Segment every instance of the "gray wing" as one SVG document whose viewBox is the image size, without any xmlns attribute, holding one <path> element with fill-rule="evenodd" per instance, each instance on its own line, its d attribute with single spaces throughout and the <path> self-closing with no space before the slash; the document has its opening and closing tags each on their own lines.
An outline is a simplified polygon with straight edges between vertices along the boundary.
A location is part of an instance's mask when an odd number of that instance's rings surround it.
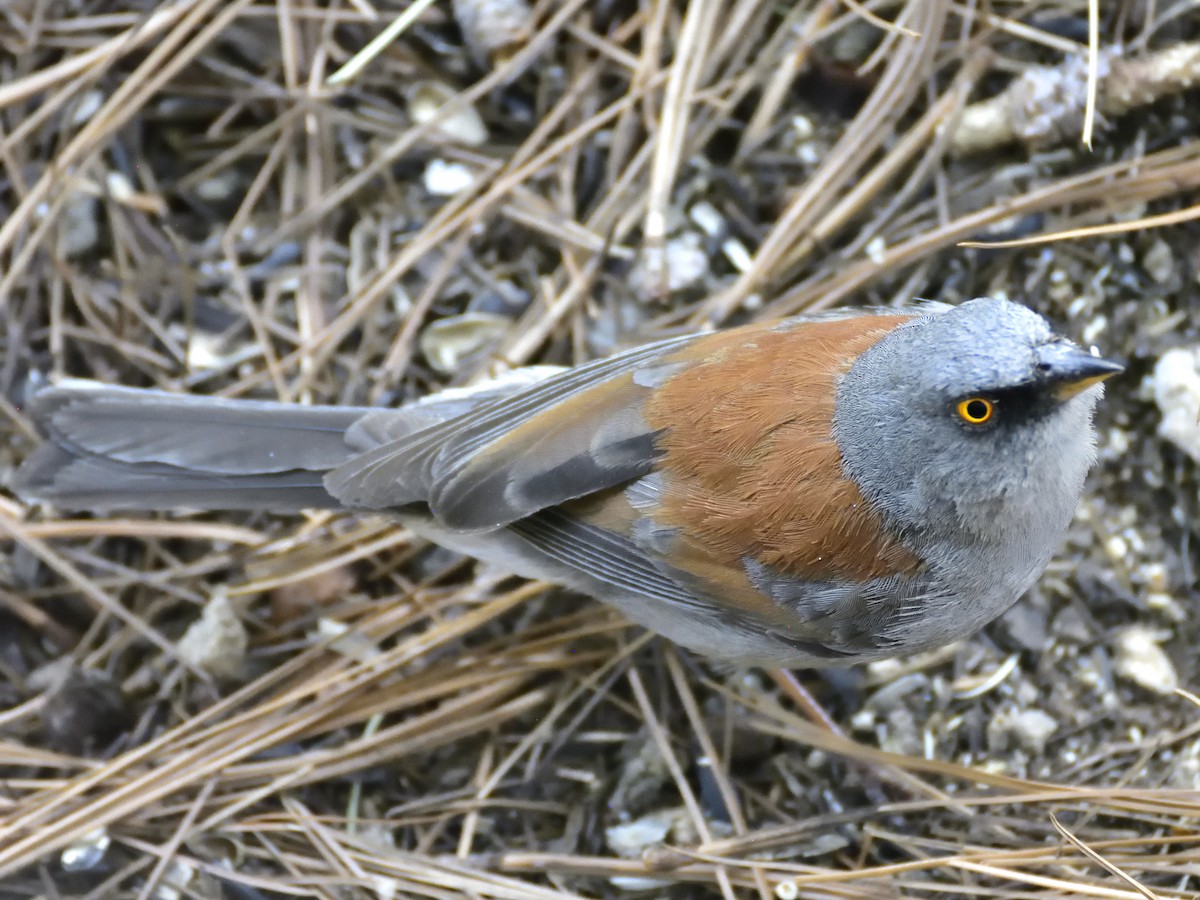
<svg viewBox="0 0 1200 900">
<path fill-rule="evenodd" d="M 654 462 L 654 435 L 640 412 L 662 358 L 695 340 L 696 335 L 662 341 L 562 372 L 528 388 L 480 406 L 460 416 L 363 453 L 328 474 L 324 483 L 328 491 L 349 507 L 383 509 L 427 502 L 433 516 L 449 529 L 465 531 L 499 528 L 547 507 L 625 483 L 649 472 Z"/>
<path fill-rule="evenodd" d="M 784 622 L 760 620 L 730 597 L 713 598 L 685 572 L 674 570 L 662 554 L 640 545 L 639 541 L 583 521 L 558 508 L 538 512 L 488 536 L 475 536 L 476 541 L 511 532 L 525 545 L 508 551 L 525 559 L 531 574 L 573 585 L 622 610 L 628 617 L 684 645 L 711 655 L 765 665 L 843 665 L 894 653 L 874 629 L 875 614 L 902 609 L 911 595 L 910 585 L 876 582 L 844 588 L 825 584 L 791 582 L 785 594 L 773 598 L 788 614 Z"/>
</svg>

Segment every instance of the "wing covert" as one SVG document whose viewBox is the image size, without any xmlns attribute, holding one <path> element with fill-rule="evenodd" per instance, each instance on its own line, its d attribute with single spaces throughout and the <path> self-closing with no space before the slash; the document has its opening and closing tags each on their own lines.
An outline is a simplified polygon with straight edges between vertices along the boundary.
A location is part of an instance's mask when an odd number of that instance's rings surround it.
<svg viewBox="0 0 1200 900">
<path fill-rule="evenodd" d="M 434 517 L 448 528 L 463 531 L 502 527 L 547 507 L 625 483 L 651 471 L 658 431 L 647 425 L 641 411 L 651 389 L 636 374 L 702 336 L 691 335 L 662 341 L 565 371 L 453 418 L 363 453 L 328 474 L 325 488 L 347 506 L 378 509 L 427 502 Z"/>
</svg>

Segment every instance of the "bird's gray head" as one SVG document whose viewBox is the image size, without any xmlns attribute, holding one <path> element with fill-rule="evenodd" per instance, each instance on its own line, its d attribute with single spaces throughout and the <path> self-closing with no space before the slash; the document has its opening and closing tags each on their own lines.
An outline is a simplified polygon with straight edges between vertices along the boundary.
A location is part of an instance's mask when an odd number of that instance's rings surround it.
<svg viewBox="0 0 1200 900">
<path fill-rule="evenodd" d="M 839 385 L 833 429 L 846 469 L 871 504 L 917 545 L 1001 546 L 1023 544 L 1022 552 L 1041 542 L 1052 552 L 1074 512 L 1086 473 L 1094 459 L 1092 412 L 1103 390 L 1099 382 L 1121 370 L 1121 366 L 1088 354 L 1054 332 L 1043 317 L 1015 303 L 995 299 L 976 299 L 896 328 L 856 360 Z"/>
</svg>

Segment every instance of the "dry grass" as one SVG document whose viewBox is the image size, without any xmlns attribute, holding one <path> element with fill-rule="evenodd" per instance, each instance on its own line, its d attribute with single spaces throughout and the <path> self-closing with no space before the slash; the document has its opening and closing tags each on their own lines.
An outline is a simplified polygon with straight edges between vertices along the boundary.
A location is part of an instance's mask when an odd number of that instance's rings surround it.
<svg viewBox="0 0 1200 900">
<path fill-rule="evenodd" d="M 1099 3 L 1091 11 L 1101 52 L 1123 43 L 1138 64 L 1116 88 L 1088 48 L 1089 3 L 832 2 L 544 0 L 527 12 L 505 0 L 396 4 L 378 2 L 10 0 L 0 6 L 0 374 L 10 467 L 31 443 L 20 403 L 32 373 L 307 402 L 392 402 L 526 361 L 572 362 L 671 331 L 830 306 L 1007 291 L 1144 362 L 1174 322 L 1191 335 L 1200 161 L 1194 3 Z M 712 668 L 636 631 L 599 605 L 473 567 L 377 520 L 328 517 L 55 518 L 0 500 L 0 677 L 8 709 L 0 714 L 0 870 L 5 896 L 222 896 L 390 896 L 515 898 L 621 894 L 616 877 L 655 877 L 687 894 L 828 896 L 1179 897 L 1200 895 L 1200 719 L 1194 706 L 1115 683 L 1104 663 L 1110 630 L 1137 617 L 1163 625 L 1143 603 L 1104 603 L 1106 584 L 1139 591 L 1136 573 L 1091 548 L 1123 528 L 1122 508 L 1158 516 L 1147 555 L 1169 548 L 1169 591 L 1191 599 L 1190 468 L 1167 456 L 1159 495 L 1126 493 L 1120 462 L 1106 455 L 1107 491 L 1042 592 L 1046 609 L 1093 609 L 1091 639 L 1050 634 L 1043 652 L 1008 648 L 1002 635 L 866 676 L 829 700 L 847 730 L 863 705 L 877 716 L 852 739 L 798 716 L 788 685 Z M 1042 111 L 1058 129 L 1051 137 L 958 151 L 970 105 L 1036 65 L 1061 66 L 1066 52 L 1085 61 L 1070 108 Z M 219 680 L 180 659 L 178 638 L 217 593 L 229 596 L 251 637 L 235 677 Z M 982 739 L 1001 706 L 1058 704 L 1061 728 L 1046 749 L 1012 752 Z M 1158 291 L 1159 321 L 1130 310 L 1129 283 L 1152 226 L 1177 250 L 1177 279 Z M 627 860 L 610 852 L 603 829 L 631 816 L 677 809 L 669 843 Z M 1162 453 L 1130 388 L 1114 397 L 1115 419 L 1145 454 Z M 958 243 L 1054 233 L 1079 243 L 969 251 Z M 446 196 L 427 191 L 425 176 L 443 162 L 471 175 L 469 186 Z M 923 752 L 884 751 L 910 706 Z M 433 80 L 448 99 L 437 116 L 423 116 L 413 92 Z M 445 136 L 475 110 L 488 132 L 480 143 Z M 688 239 L 707 260 L 696 277 L 679 276 Z M 87 677 L 63 686 L 44 674 L 59 659 Z M 449 318 L 469 337 L 466 351 L 430 325 Z M 92 846 L 96 861 L 64 869 L 64 849 Z M 491 24 L 511 13 L 513 31 L 468 26 L 477 6 Z M 1080 149 L 1083 120 L 1097 114 L 1092 154 Z M 871 705 L 905 677 L 922 689 Z M 1167 624 L 1185 649 L 1194 625 Z"/>
</svg>

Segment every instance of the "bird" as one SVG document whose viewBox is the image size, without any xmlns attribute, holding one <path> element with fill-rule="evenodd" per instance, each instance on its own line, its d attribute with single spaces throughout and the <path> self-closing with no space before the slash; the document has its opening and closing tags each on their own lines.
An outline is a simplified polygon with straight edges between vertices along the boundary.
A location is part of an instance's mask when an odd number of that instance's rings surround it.
<svg viewBox="0 0 1200 900">
<path fill-rule="evenodd" d="M 339 510 L 385 513 L 432 541 L 523 576 L 558 583 L 613 605 L 629 619 L 695 651 L 737 665 L 780 667 L 844 666 L 932 649 L 971 635 L 1010 607 L 1039 577 L 1064 537 L 1095 456 L 1094 412 L 1107 380 L 1123 367 L 1069 341 L 1041 315 L 1011 300 L 983 297 L 952 305 L 930 301 L 907 307 L 828 312 L 668 338 L 573 367 L 530 366 L 469 388 L 449 388 L 395 408 L 319 406 L 200 396 L 68 380 L 35 393 L 29 408 L 45 439 L 18 469 L 9 487 L 22 499 L 74 510 Z"/>
</svg>

